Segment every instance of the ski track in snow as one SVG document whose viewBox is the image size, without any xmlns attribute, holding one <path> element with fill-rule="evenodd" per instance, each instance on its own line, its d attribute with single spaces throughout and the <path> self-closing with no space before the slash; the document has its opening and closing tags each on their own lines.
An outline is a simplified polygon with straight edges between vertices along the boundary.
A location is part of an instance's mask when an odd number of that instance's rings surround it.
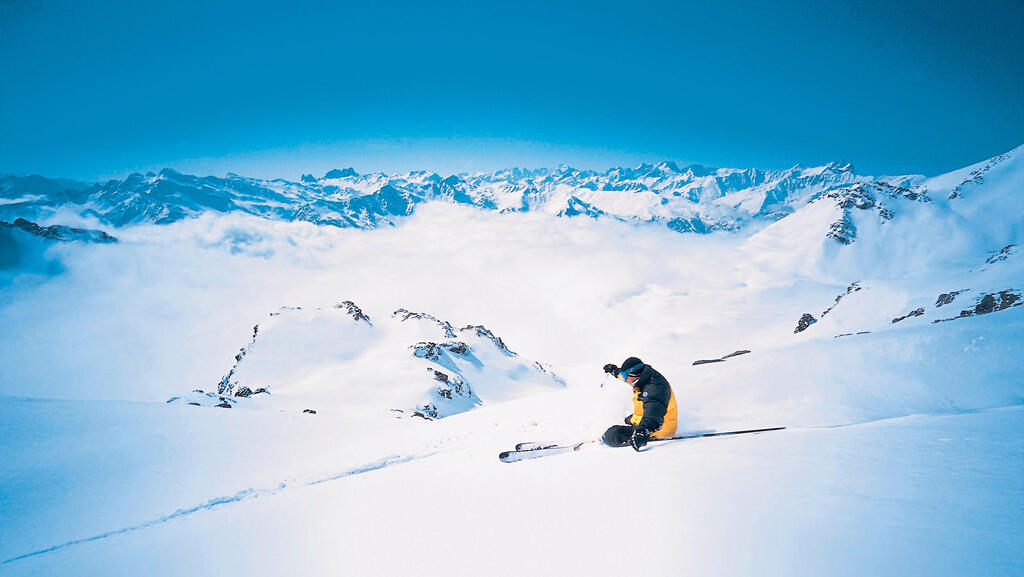
<svg viewBox="0 0 1024 577">
<path fill-rule="evenodd" d="M 137 531 L 161 524 L 199 512 L 211 510 L 220 506 L 262 496 L 271 496 L 289 488 L 299 488 L 308 487 L 382 469 L 389 466 L 427 457 L 434 453 L 404 456 L 394 455 L 326 477 L 292 486 L 283 481 L 273 488 L 259 489 L 248 488 L 232 495 L 213 498 L 204 503 L 188 508 L 178 510 L 170 514 L 136 525 L 113 530 L 86 538 L 77 539 L 3 560 L 0 565 L 4 565 L 21 560 L 61 550 L 77 545 L 101 540 L 111 537 Z"/>
</svg>

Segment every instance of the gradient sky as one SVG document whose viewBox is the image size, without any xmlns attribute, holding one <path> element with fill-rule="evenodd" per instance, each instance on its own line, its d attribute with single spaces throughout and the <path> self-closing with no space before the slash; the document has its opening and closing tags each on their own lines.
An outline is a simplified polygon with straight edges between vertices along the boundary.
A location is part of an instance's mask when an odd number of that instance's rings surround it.
<svg viewBox="0 0 1024 577">
<path fill-rule="evenodd" d="M 320 175 L 331 167 L 354 166 L 359 172 L 431 169 L 442 173 L 567 164 L 591 169 L 669 159 L 718 166 L 778 168 L 848 159 L 863 174 L 923 173 L 933 175 L 979 161 L 1024 143 L 1024 4 L 1021 0 L 850 2 L 781 1 L 651 2 L 358 2 L 239 2 L 59 2 L 0 0 L 0 171 L 94 180 L 170 166 L 189 173 L 296 178 L 305 171 Z"/>
</svg>

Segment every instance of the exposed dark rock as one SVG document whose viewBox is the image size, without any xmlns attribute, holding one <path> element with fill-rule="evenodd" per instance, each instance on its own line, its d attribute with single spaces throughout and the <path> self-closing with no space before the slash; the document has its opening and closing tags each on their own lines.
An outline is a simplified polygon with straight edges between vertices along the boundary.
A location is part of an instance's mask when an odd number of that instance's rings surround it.
<svg viewBox="0 0 1024 577">
<path fill-rule="evenodd" d="M 818 321 L 809 313 L 804 313 L 799 320 L 796 328 L 793 333 L 799 333 L 807 329 L 811 325 Z"/>
<path fill-rule="evenodd" d="M 962 293 L 965 289 L 963 290 L 953 291 L 949 293 L 943 293 L 939 295 L 935 303 L 935 307 L 940 307 L 952 303 L 956 296 Z"/>
<path fill-rule="evenodd" d="M 303 414 L 317 414 L 317 411 L 312 409 L 304 409 L 303 412 Z"/>
<path fill-rule="evenodd" d="M 706 224 L 697 216 L 688 219 L 678 218 L 669 220 L 666 224 L 668 228 L 677 232 L 686 233 L 692 232 L 699 233 L 705 233 L 710 232 Z"/>
<path fill-rule="evenodd" d="M 1008 289 L 996 293 L 984 294 L 978 301 L 973 309 L 963 309 L 956 317 L 944 319 L 939 319 L 932 322 L 936 323 L 979 315 L 983 315 L 1013 307 L 1019 306 L 1024 303 L 1021 299 L 1021 293 L 1012 289 Z"/>
<path fill-rule="evenodd" d="M 0 227 L 17 228 L 35 236 L 48 240 L 62 242 L 83 241 L 103 244 L 112 243 L 117 243 L 118 239 L 102 231 L 97 230 L 73 228 L 61 225 L 53 225 L 44 227 L 23 218 L 18 218 L 12 223 L 0 221 Z"/>
<path fill-rule="evenodd" d="M 557 213 L 557 216 L 573 217 L 576 216 L 587 216 L 595 219 L 605 214 L 604 212 L 590 204 L 583 201 L 574 195 L 570 195 L 566 207 Z"/>
<path fill-rule="evenodd" d="M 468 345 L 460 341 L 452 341 L 440 344 L 428 341 L 423 341 L 412 346 L 414 356 L 428 360 L 435 361 L 439 360 L 442 350 L 447 350 L 452 353 L 460 356 L 468 353 L 469 349 Z"/>
<path fill-rule="evenodd" d="M 892 319 L 891 323 L 894 324 L 901 321 L 911 317 L 922 316 L 924 313 L 924 308 L 918 308 L 905 315 Z"/>
<path fill-rule="evenodd" d="M 426 420 L 433 420 L 437 419 L 439 414 L 436 406 L 431 404 L 429 405 L 416 406 L 416 410 L 412 411 L 412 416 L 422 418 Z"/>
<path fill-rule="evenodd" d="M 446 321 L 442 321 L 431 315 L 424 313 L 415 313 L 403 308 L 400 308 L 393 313 L 393 317 L 398 316 L 402 317 L 400 321 L 404 322 L 410 319 L 420 319 L 429 321 L 434 323 L 441 327 L 444 330 L 446 338 L 456 338 L 456 334 L 451 324 Z"/>
<path fill-rule="evenodd" d="M 973 185 L 981 185 L 984 181 L 984 175 L 996 165 L 1008 158 L 1008 154 L 1002 154 L 992 158 L 985 166 L 971 172 L 968 177 L 951 191 L 948 199 L 956 199 L 963 195 L 965 191 L 969 189 Z"/>
<path fill-rule="evenodd" d="M 752 351 L 748 350 L 738 350 L 726 355 L 720 358 L 722 359 L 726 359 L 741 355 L 748 354 Z"/>
<path fill-rule="evenodd" d="M 250 397 L 253 393 L 250 388 L 246 386 L 241 386 L 234 394 L 235 397 L 240 397 L 245 398 Z"/>
<path fill-rule="evenodd" d="M 987 314 L 996 310 L 997 303 L 994 295 L 989 294 L 984 296 L 980 302 L 976 306 L 974 310 L 974 314 Z"/>
<path fill-rule="evenodd" d="M 1002 310 L 1011 306 L 1020 306 L 1021 295 L 1020 292 L 1015 293 L 1008 290 L 1000 292 L 1000 304 L 998 310 Z"/>
<path fill-rule="evenodd" d="M 281 313 L 285 311 L 289 311 L 302 310 L 302 307 L 295 307 L 283 306 L 276 312 L 272 312 L 268 315 L 272 317 L 275 316 L 280 316 Z"/>
<path fill-rule="evenodd" d="M 894 200 L 903 199 L 918 202 L 931 202 L 930 198 L 921 190 L 913 190 L 883 181 L 870 183 L 860 183 L 827 190 L 813 197 L 811 202 L 827 199 L 833 200 L 838 208 L 842 210 L 842 216 L 831 224 L 826 236 L 844 245 L 852 244 L 856 238 L 857 231 L 850 212 L 854 209 L 863 211 L 874 210 L 878 212 L 879 218 L 882 222 L 892 220 L 896 214 L 882 203 L 882 199 L 887 197 Z"/>
<path fill-rule="evenodd" d="M 1010 244 L 1003 248 L 996 254 L 986 259 L 986 263 L 991 264 L 998 262 L 1004 261 L 1008 258 L 1015 252 L 1014 249 L 1017 245 L 1015 244 Z"/>
<path fill-rule="evenodd" d="M 850 284 L 845 293 L 838 295 L 835 299 L 834 304 L 824 311 L 822 312 L 821 316 L 823 317 L 833 310 L 839 303 L 844 297 L 854 292 L 862 290 L 862 287 L 858 286 L 860 281 L 857 281 Z"/>
<path fill-rule="evenodd" d="M 201 406 L 200 403 L 196 402 L 188 402 L 188 405 L 195 406 Z"/>
<path fill-rule="evenodd" d="M 433 373 L 435 379 L 443 384 L 438 386 L 435 391 L 440 397 L 451 400 L 455 397 L 468 397 L 473 395 L 471 388 L 462 378 L 457 375 L 450 375 L 432 368 L 428 368 L 429 372 Z"/>
<path fill-rule="evenodd" d="M 215 405 L 215 407 L 220 408 L 232 408 L 231 404 L 225 401 Z"/>
<path fill-rule="evenodd" d="M 505 344 L 501 338 L 496 336 L 492 332 L 482 325 L 468 325 L 468 326 L 461 328 L 460 331 L 472 331 L 478 336 L 485 338 L 493 342 L 498 349 L 510 356 L 517 356 L 517 354 L 509 349 Z"/>
<path fill-rule="evenodd" d="M 252 336 L 246 346 L 240 349 L 238 353 L 234 356 L 235 362 L 229 371 L 220 381 L 217 386 L 217 390 L 218 394 L 240 396 L 250 396 L 239 394 L 242 390 L 232 393 L 238 383 L 231 380 L 235 373 L 239 364 L 244 358 L 254 345 L 259 333 L 259 324 L 255 324 L 253 328 Z M 254 392 L 250 390 L 251 395 L 261 391 Z M 282 307 L 283 311 L 289 307 Z M 280 313 L 271 313 L 272 316 Z M 248 390 L 247 386 L 242 388 Z M 263 392 L 267 392 L 264 388 Z"/>
<path fill-rule="evenodd" d="M 439 345 L 454 354 L 460 355 L 464 355 L 468 353 L 469 349 L 468 345 L 460 341 L 454 341 Z"/>
<path fill-rule="evenodd" d="M 171 403 L 175 401 L 180 399 L 181 397 L 176 396 L 171 398 L 165 403 Z"/>
<path fill-rule="evenodd" d="M 337 309 L 343 309 L 356 321 L 363 321 L 372 326 L 372 322 L 368 316 L 364 314 L 360 307 L 350 300 L 339 302 L 335 307 Z"/>
<path fill-rule="evenodd" d="M 846 245 L 851 245 L 856 238 L 856 227 L 848 213 L 844 213 L 840 219 L 832 223 L 827 231 L 826 236 L 835 240 L 841 244 Z"/>
</svg>

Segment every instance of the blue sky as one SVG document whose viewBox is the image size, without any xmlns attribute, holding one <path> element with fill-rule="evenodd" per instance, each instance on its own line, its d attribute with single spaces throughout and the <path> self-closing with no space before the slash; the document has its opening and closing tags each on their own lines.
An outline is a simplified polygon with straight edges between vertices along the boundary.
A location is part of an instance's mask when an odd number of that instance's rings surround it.
<svg viewBox="0 0 1024 577">
<path fill-rule="evenodd" d="M 780 168 L 848 159 L 864 174 L 941 173 L 1024 144 L 1024 2 L 1016 0 L 965 2 L 884 2 L 720 1 L 697 5 L 684 2 L 329 2 L 225 3 L 55 2 L 0 0 L 0 171 L 94 180 L 170 166 L 185 172 L 292 178 L 350 164 L 361 172 L 430 169 L 442 172 L 564 164 L 592 168 L 666 159 L 720 166 Z"/>
</svg>

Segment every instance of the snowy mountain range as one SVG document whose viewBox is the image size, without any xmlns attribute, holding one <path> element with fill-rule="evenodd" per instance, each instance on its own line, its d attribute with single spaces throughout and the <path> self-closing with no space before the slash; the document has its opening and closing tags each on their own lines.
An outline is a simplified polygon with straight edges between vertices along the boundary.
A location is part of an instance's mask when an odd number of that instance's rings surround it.
<svg viewBox="0 0 1024 577">
<path fill-rule="evenodd" d="M 831 222 L 825 235 L 845 245 L 855 241 L 857 228 L 853 214 L 869 211 L 882 223 L 911 205 L 939 200 L 955 211 L 950 202 L 969 195 L 993 175 L 1020 167 L 1022 147 L 970 167 L 931 179 L 916 175 L 874 177 L 856 174 L 851 164 L 836 162 L 813 168 L 794 167 L 787 170 L 713 168 L 691 165 L 681 168 L 671 161 L 599 172 L 562 166 L 555 169 L 513 170 L 444 176 L 426 170 L 392 175 L 377 173 L 361 175 L 351 168 L 330 170 L 321 178 L 305 175 L 297 182 L 249 178 L 230 173 L 225 177 L 185 175 L 170 169 L 94 184 L 36 176 L 0 175 L 0 219 L 48 220 L 59 207 L 114 227 L 143 223 L 168 224 L 205 213 L 244 213 L 275 220 L 298 221 L 342 227 L 369 228 L 392 225 L 424 203 L 439 201 L 501 212 L 539 212 L 560 216 L 605 216 L 634 223 L 661 223 L 675 231 L 704 233 L 719 230 L 734 230 L 752 224 L 769 225 L 811 205 L 843 211 Z"/>
<path fill-rule="evenodd" d="M 241 212 L 262 217 L 345 227 L 370 228 L 390 224 L 413 213 L 420 203 L 438 201 L 475 206 L 485 210 L 505 212 L 538 211 L 561 216 L 610 216 L 634 222 L 661 222 L 676 230 L 702 232 L 735 228 L 753 219 L 775 220 L 790 213 L 818 193 L 848 184 L 876 182 L 874 178 L 856 175 L 851 165 L 836 163 L 814 168 L 793 167 L 787 170 L 715 169 L 692 165 L 681 168 L 670 162 L 597 172 L 567 167 L 531 170 L 516 169 L 443 177 L 437 173 L 422 171 L 393 175 L 379 173 L 360 175 L 350 168 L 330 171 L 320 178 L 305 174 L 299 182 L 255 179 L 229 173 L 225 178 L 185 175 L 170 169 L 94 184 L 48 179 L 38 176 L 0 176 L 0 218 L 41 219 L 61 205 L 115 227 L 141 223 L 167 224 L 208 212 Z M 904 186 L 916 177 L 899 177 L 890 181 Z"/>
</svg>

